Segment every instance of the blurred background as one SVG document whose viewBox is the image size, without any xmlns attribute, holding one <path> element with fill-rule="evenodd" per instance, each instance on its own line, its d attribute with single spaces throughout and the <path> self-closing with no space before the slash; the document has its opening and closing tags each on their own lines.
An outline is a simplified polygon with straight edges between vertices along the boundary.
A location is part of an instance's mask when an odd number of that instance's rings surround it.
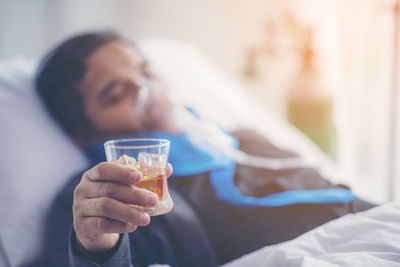
<svg viewBox="0 0 400 267">
<path fill-rule="evenodd" d="M 400 197 L 400 153 L 398 124 L 399 112 L 397 107 L 398 57 L 396 40 L 398 32 L 396 1 L 388 0 L 220 0 L 171 0 L 167 1 L 151 0 L 71 0 L 67 1 L 47 0 L 0 0 L 0 59 L 6 59 L 17 55 L 38 58 L 51 47 L 70 35 L 84 30 L 108 28 L 116 29 L 131 40 L 155 37 L 171 38 L 194 45 L 218 65 L 237 79 L 254 95 L 280 116 L 292 123 L 307 135 L 336 162 L 343 177 L 349 177 L 349 185 L 357 184 L 358 194 L 370 200 L 381 202 Z"/>
</svg>

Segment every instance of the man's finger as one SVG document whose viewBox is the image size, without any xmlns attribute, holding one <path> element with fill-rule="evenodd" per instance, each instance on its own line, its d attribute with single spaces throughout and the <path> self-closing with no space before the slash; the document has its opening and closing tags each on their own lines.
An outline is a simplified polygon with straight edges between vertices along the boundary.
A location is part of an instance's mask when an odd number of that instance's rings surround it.
<svg viewBox="0 0 400 267">
<path fill-rule="evenodd" d="M 166 177 L 168 178 L 172 175 L 173 171 L 173 168 L 171 164 L 169 163 L 168 162 L 166 173 Z"/>
<path fill-rule="evenodd" d="M 133 168 L 126 166 L 120 165 L 116 163 L 110 162 L 102 162 L 89 170 L 84 174 L 89 180 L 94 181 L 107 181 L 120 183 L 125 184 L 135 184 L 139 182 L 142 178 L 142 174 L 137 170 Z"/>
<path fill-rule="evenodd" d="M 127 204 L 111 198 L 105 197 L 90 199 L 84 200 L 84 205 L 81 205 L 81 210 L 77 207 L 79 215 L 83 217 L 104 217 L 126 223 L 143 226 L 147 225 L 150 221 L 149 215 Z"/>
<path fill-rule="evenodd" d="M 158 203 L 158 198 L 156 194 L 148 190 L 144 189 L 134 186 L 115 183 L 109 182 L 90 182 L 81 186 L 81 191 L 85 193 L 84 197 L 90 198 L 109 197 L 120 201 L 128 204 L 132 204 L 145 207 L 153 207 Z"/>
</svg>

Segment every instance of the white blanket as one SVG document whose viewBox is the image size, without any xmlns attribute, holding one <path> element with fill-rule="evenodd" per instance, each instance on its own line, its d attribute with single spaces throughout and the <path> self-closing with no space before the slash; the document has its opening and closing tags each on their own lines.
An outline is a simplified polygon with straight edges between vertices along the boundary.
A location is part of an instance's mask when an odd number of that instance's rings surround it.
<svg viewBox="0 0 400 267">
<path fill-rule="evenodd" d="M 396 266 L 400 266 L 400 202 L 398 201 L 356 214 L 350 214 L 338 219 L 325 224 L 290 241 L 273 246 L 269 246 L 244 256 L 223 266 L 228 267 L 251 266 L 263 266 L 312 267 L 316 266 L 321 267 L 343 266 L 353 267 L 360 266 L 365 267 L 369 266 L 374 267 L 383 266 L 387 267 Z"/>
</svg>

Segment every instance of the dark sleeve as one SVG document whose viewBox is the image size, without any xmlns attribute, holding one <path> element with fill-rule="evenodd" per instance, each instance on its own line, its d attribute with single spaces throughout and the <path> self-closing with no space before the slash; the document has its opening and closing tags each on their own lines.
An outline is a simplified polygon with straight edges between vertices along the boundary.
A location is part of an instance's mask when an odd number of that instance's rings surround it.
<svg viewBox="0 0 400 267">
<path fill-rule="evenodd" d="M 79 183 L 81 179 L 81 173 L 80 173 L 69 180 L 58 194 L 51 207 L 46 217 L 44 248 L 42 248 L 46 264 L 45 266 L 50 266 L 65 267 L 69 266 L 68 253 L 68 245 L 69 235 L 73 222 L 72 203 L 73 205 L 73 194 L 76 187 Z"/>
<path fill-rule="evenodd" d="M 131 260 L 130 248 L 128 234 L 122 234 L 116 246 L 111 250 L 106 252 L 100 253 L 83 252 L 77 248 L 77 244 L 75 232 L 72 230 L 70 235 L 69 248 L 69 259 L 71 267 L 105 267 L 122 266 L 133 267 Z"/>
</svg>

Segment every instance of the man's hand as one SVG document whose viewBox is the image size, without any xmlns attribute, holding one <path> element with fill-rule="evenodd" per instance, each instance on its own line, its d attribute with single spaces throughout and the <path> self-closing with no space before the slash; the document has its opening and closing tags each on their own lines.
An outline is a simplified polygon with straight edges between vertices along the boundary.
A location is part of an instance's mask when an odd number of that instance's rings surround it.
<svg viewBox="0 0 400 267">
<path fill-rule="evenodd" d="M 143 178 L 139 171 L 129 167 L 110 162 L 104 162 L 95 166 L 83 174 L 81 181 L 75 190 L 73 208 L 74 224 L 78 245 L 89 251 L 103 251 L 108 250 L 114 247 L 118 241 L 119 237 L 119 233 L 128 233 L 136 230 L 137 226 L 144 226 L 150 223 L 150 219 L 149 215 L 130 206 L 127 204 L 132 204 L 147 207 L 154 207 L 158 201 L 157 195 L 145 189 L 139 188 L 131 185 L 138 183 Z M 172 167 L 168 163 L 167 178 L 172 174 Z"/>
</svg>

